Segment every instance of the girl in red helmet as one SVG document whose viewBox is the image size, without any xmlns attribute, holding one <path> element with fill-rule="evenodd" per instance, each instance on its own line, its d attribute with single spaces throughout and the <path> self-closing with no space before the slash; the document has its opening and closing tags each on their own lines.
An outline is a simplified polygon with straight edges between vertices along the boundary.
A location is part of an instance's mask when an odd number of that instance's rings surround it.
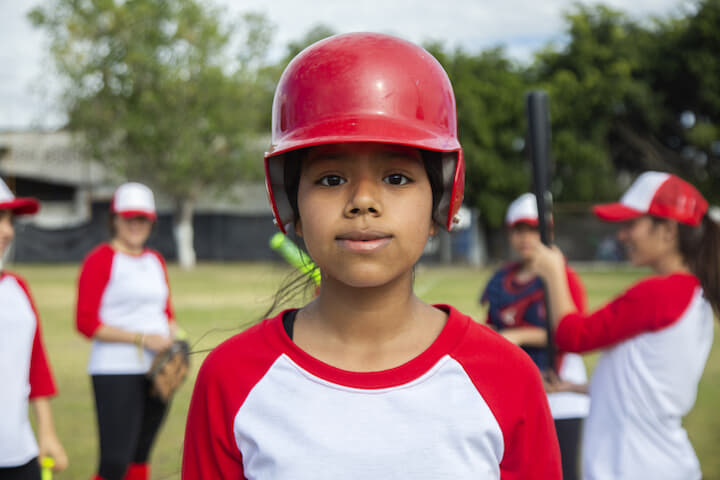
<svg viewBox="0 0 720 480">
<path fill-rule="evenodd" d="M 78 284 L 76 323 L 78 331 L 93 341 L 87 369 L 92 379 L 99 436 L 99 466 L 95 480 L 146 480 L 150 478 L 149 457 L 152 446 L 166 414 L 168 404 L 152 393 L 150 383 L 146 376 L 156 353 L 169 348 L 176 330 L 165 263 L 161 255 L 145 246 L 156 218 L 154 196 L 150 189 L 142 184 L 131 182 L 119 186 L 113 196 L 110 219 L 111 242 L 98 245 L 86 258 L 82 266 Z"/>
<path fill-rule="evenodd" d="M 57 391 L 44 348 L 38 314 L 27 284 L 23 278 L 2 269 L 2 260 L 14 236 L 13 220 L 15 216 L 33 214 L 38 211 L 39 205 L 34 198 L 16 198 L 0 178 L 0 331 L 0 383 L 4 389 L 0 397 L 0 478 L 8 480 L 41 480 L 39 459 L 46 456 L 54 458 L 54 471 L 63 471 L 68 465 L 67 456 L 56 434 L 49 400 Z M 38 436 L 36 441 L 27 413 L 29 402 L 35 413 Z"/>
<path fill-rule="evenodd" d="M 625 244 L 630 261 L 635 265 L 651 267 L 653 275 L 639 282 L 605 306 L 588 315 L 578 312 L 571 298 L 562 252 L 537 245 L 532 266 L 547 282 L 557 346 L 561 350 L 580 353 L 602 349 L 603 354 L 596 367 L 590 385 L 591 407 L 583 429 L 583 477 L 590 480 L 653 478 L 695 480 L 701 479 L 700 466 L 682 424 L 682 419 L 693 407 L 700 378 L 711 347 L 713 335 L 713 308 L 717 311 L 720 301 L 720 227 L 707 215 L 708 204 L 696 189 L 676 176 L 660 172 L 646 172 L 639 177 L 618 203 L 596 206 L 595 213 L 603 220 L 621 222 L 618 239 Z"/>
<path fill-rule="evenodd" d="M 273 108 L 273 145 L 266 157 L 266 179 L 276 220 L 280 229 L 294 228 L 323 275 L 318 296 L 302 308 L 286 310 L 223 343 L 208 356 L 199 373 L 187 421 L 182 474 L 185 480 L 219 478 L 318 480 L 383 478 L 442 479 L 561 479 L 557 441 L 538 370 L 521 350 L 449 305 L 428 305 L 413 294 L 413 269 L 431 235 L 450 225 L 463 197 L 464 166 L 457 134 L 454 98 L 448 77 L 434 58 L 420 47 L 387 35 L 362 33 L 333 36 L 304 50 L 287 67 L 276 90 Z"/>
</svg>

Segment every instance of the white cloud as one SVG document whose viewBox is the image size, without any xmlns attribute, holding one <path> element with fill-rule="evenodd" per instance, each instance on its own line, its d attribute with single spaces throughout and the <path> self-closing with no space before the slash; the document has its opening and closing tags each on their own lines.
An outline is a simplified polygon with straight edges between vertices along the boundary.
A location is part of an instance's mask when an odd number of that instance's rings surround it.
<svg viewBox="0 0 720 480">
<path fill-rule="evenodd" d="M 540 2 L 528 0 L 366 0 L 362 2 L 343 0 L 246 0 L 239 2 L 223 0 L 232 15 L 247 11 L 264 12 L 277 29 L 273 50 L 273 57 L 280 57 L 289 41 L 301 38 L 310 28 L 318 24 L 325 24 L 337 32 L 360 31 L 378 31 L 394 34 L 418 43 L 433 40 L 442 42 L 450 48 L 461 47 L 471 52 L 499 45 L 505 46 L 509 55 L 522 61 L 528 60 L 535 50 L 550 40 L 561 40 L 564 26 L 562 15 L 574 2 L 567 0 L 547 0 Z M 52 110 L 48 100 L 34 90 L 57 89 L 47 65 L 43 65 L 44 47 L 42 34 L 32 28 L 25 16 L 35 2 L 0 0 L 0 119 L 0 128 L 26 128 L 31 125 L 53 126 L 58 124 L 60 116 Z M 605 3 L 637 18 L 692 10 L 693 1 L 687 0 L 606 0 Z"/>
</svg>

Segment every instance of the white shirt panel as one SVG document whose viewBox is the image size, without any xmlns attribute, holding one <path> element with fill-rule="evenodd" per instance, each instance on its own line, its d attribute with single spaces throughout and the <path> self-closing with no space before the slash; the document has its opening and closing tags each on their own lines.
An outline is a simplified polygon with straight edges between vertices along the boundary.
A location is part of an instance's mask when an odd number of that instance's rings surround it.
<svg viewBox="0 0 720 480">
<path fill-rule="evenodd" d="M 23 465 L 38 455 L 38 449 L 28 416 L 28 397 L 30 393 L 29 374 L 33 343 L 37 326 L 35 314 L 23 289 L 12 276 L 3 276 L 0 280 L 0 341 L 0 381 L 3 391 L 0 395 L 0 456 L 0 467 L 14 467 Z"/>
<path fill-rule="evenodd" d="M 131 256 L 119 252 L 115 252 L 109 281 L 105 289 L 100 306 L 100 318 L 103 324 L 130 331 L 152 334 L 170 335 L 166 308 L 169 291 L 163 266 L 155 254 L 148 252 L 138 256 Z M 155 354 L 148 349 L 140 350 L 133 344 L 93 340 L 88 369 L 90 374 L 141 374 L 148 372 Z"/>
<path fill-rule="evenodd" d="M 368 478 L 430 480 L 499 479 L 499 465 L 504 453 L 503 435 L 497 421 L 460 364 L 448 356 L 443 357 L 431 370 L 414 381 L 398 387 L 377 390 L 357 389 L 332 384 L 305 371 L 283 353 L 253 389 L 235 417 L 234 432 L 239 450 L 243 452 L 244 473 L 249 480 L 273 478 L 299 480 L 335 480 L 347 477 L 348 458 L 353 458 L 352 465 L 361 465 L 361 472 L 354 468 L 351 478 Z M 328 452 L 319 462 L 317 452 Z"/>
<path fill-rule="evenodd" d="M 713 319 L 711 307 L 702 296 L 702 288 L 697 288 L 687 309 L 677 322 L 659 331 L 642 334 L 621 343 L 605 352 L 597 364 L 590 387 L 592 401 L 583 436 L 583 467 L 586 480 L 635 480 L 641 478 L 651 478 L 655 480 L 696 480 L 701 478 L 699 463 L 682 424 L 682 418 L 694 405 L 699 381 L 712 344 L 713 334 Z M 627 402 L 631 397 L 635 402 Z"/>
<path fill-rule="evenodd" d="M 548 401 L 552 415 L 554 419 L 584 418 L 588 415 L 590 407 L 590 399 L 589 395 L 579 393 L 567 392 L 548 393 Z M 563 380 L 564 380 L 580 385 L 586 384 L 588 380 L 584 363 L 580 355 L 572 353 L 564 353 L 559 376 Z"/>
</svg>

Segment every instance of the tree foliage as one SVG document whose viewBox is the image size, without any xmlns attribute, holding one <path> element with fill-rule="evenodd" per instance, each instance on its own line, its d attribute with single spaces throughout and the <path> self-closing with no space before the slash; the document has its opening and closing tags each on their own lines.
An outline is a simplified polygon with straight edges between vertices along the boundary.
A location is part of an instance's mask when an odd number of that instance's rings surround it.
<svg viewBox="0 0 720 480">
<path fill-rule="evenodd" d="M 262 64 L 271 37 L 269 23 L 260 15 L 246 14 L 237 25 L 226 25 L 221 20 L 224 11 L 193 0 L 56 0 L 32 10 L 30 19 L 49 34 L 53 59 L 64 84 L 64 100 L 70 129 L 81 133 L 93 157 L 130 178 L 142 179 L 175 198 L 194 198 L 209 185 L 222 187 L 240 178 L 258 178 L 263 172 L 255 157 L 248 163 L 248 153 L 259 149 L 252 143 L 264 127 L 267 96 L 257 95 L 255 73 Z M 237 31 L 244 33 L 235 56 L 229 51 Z"/>
<path fill-rule="evenodd" d="M 556 200 L 563 202 L 591 202 L 615 199 L 635 175 L 650 169 L 673 172 L 697 185 L 712 202 L 720 200 L 720 11 L 720 0 L 701 0 L 696 10 L 678 18 L 635 20 L 620 11 L 601 5 L 575 5 L 566 14 L 566 40 L 561 47 L 550 45 L 535 54 L 534 63 L 525 66 L 512 63 L 501 49 L 491 49 L 473 55 L 461 50 L 446 52 L 439 43 L 427 46 L 446 68 L 454 85 L 458 107 L 459 131 L 467 162 L 467 202 L 480 209 L 485 222 L 490 228 L 500 226 L 505 208 L 514 197 L 531 188 L 528 162 L 522 148 L 526 128 L 524 97 L 532 89 L 546 89 L 550 97 L 555 168 L 552 187 Z"/>
</svg>

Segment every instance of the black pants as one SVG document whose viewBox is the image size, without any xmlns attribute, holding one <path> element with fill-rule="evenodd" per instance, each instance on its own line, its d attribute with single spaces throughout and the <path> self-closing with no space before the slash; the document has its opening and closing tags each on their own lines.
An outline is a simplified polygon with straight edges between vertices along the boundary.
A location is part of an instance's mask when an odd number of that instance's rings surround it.
<svg viewBox="0 0 720 480">
<path fill-rule="evenodd" d="M 5 468 L 5 467 L 0 468 L 0 480 L 40 480 L 41 478 L 39 463 L 36 457 L 29 462 L 22 466 Z"/>
<path fill-rule="evenodd" d="M 576 480 L 580 478 L 579 459 L 579 453 L 580 437 L 582 422 L 582 418 L 569 418 L 567 419 L 557 419 L 554 421 L 560 447 L 563 476 L 563 480 Z"/>
<path fill-rule="evenodd" d="M 130 463 L 147 463 L 154 440 L 164 419 L 168 407 L 165 403 L 150 394 L 150 384 L 144 375 L 93 375 L 92 379 L 95 396 L 97 418 L 100 441 L 100 457 L 98 475 L 106 480 L 122 480 Z"/>
</svg>

